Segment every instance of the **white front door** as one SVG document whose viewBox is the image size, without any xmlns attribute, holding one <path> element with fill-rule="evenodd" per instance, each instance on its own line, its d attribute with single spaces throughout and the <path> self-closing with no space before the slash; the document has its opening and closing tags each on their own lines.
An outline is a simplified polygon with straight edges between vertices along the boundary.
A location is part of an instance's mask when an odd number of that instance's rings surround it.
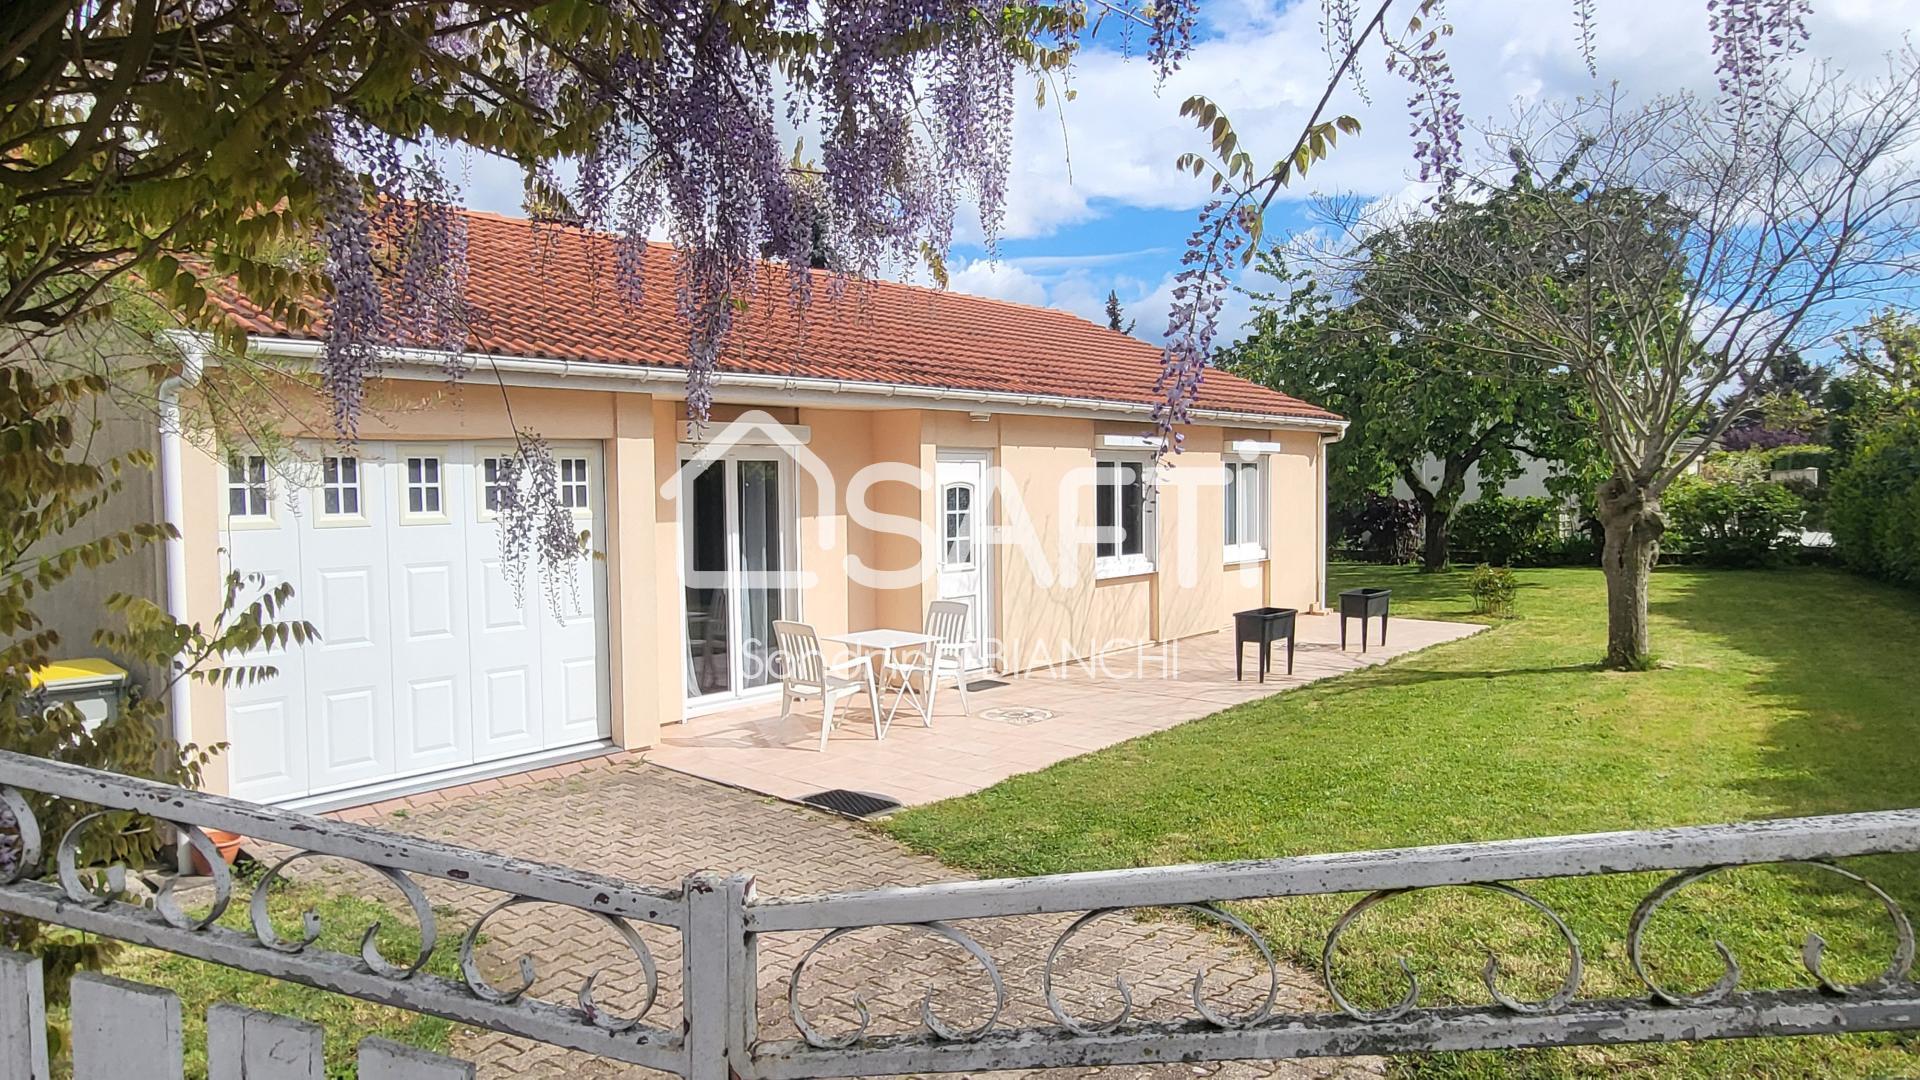
<svg viewBox="0 0 1920 1080">
<path fill-rule="evenodd" d="M 289 800 L 606 739 L 610 725 L 604 615 L 604 561 L 580 560 L 572 588 L 545 589 L 538 567 L 528 567 L 523 600 L 516 602 L 501 565 L 498 529 L 488 497 L 488 481 L 512 447 L 469 443 L 365 442 L 349 448 L 315 447 L 301 465 L 255 478 L 251 458 L 242 458 L 223 493 L 225 551 L 230 569 L 292 582 L 298 592 L 284 616 L 310 619 L 321 638 L 262 658 L 280 669 L 277 677 L 227 691 L 230 792 L 257 801 Z M 563 500 L 604 551 L 601 462 L 597 446 L 556 446 Z"/>
<path fill-rule="evenodd" d="M 985 453 L 941 451 L 937 463 L 938 599 L 964 601 L 969 607 L 967 668 L 974 671 L 985 667 L 988 660 L 987 642 L 993 626 L 990 571 L 993 554 L 987 543 L 988 499 L 988 459 Z"/>
</svg>

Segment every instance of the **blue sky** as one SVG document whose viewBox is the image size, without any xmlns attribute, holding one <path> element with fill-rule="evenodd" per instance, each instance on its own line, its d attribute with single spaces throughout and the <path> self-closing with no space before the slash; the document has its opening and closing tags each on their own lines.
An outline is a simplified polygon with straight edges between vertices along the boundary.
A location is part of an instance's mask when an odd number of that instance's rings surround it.
<svg viewBox="0 0 1920 1080">
<path fill-rule="evenodd" d="M 1007 219 L 997 261 L 990 258 L 972 221 L 961 221 L 949 266 L 952 289 L 1065 309 L 1098 321 L 1108 290 L 1116 291 L 1143 338 L 1159 338 L 1184 242 L 1207 195 L 1205 183 L 1173 170 L 1180 152 L 1205 148 L 1199 132 L 1177 114 L 1185 97 L 1203 92 L 1222 105 L 1251 153 L 1277 154 L 1297 133 L 1327 78 L 1316 1 L 1215 0 L 1207 5 L 1206 32 L 1194 55 L 1165 86 L 1156 88 L 1149 64 L 1121 57 L 1112 20 L 1075 66 L 1076 100 L 1035 108 L 1031 91 L 1019 92 Z M 1571 0 L 1453 0 L 1447 11 L 1455 32 L 1449 47 L 1468 119 L 1508 115 L 1516 103 L 1595 93 L 1612 81 L 1635 94 L 1714 89 L 1706 0 L 1599 0 L 1597 28 L 1598 80 L 1589 75 L 1579 54 Z M 1377 55 L 1363 71 L 1371 102 L 1343 86 L 1332 109 L 1359 117 L 1364 130 L 1341 143 L 1292 198 L 1277 203 L 1266 224 L 1269 238 L 1280 238 L 1310 221 L 1305 199 L 1317 191 L 1393 199 L 1420 191 L 1409 177 L 1411 153 L 1404 84 L 1381 68 Z M 1877 68 L 1883 52 L 1920 24 L 1920 0 L 1815 0 L 1807 58 L 1831 58 L 1847 71 Z M 519 213 L 519 179 L 509 166 L 474 162 L 468 202 L 478 208 Z M 1237 298 L 1223 315 L 1222 338 L 1236 336 L 1247 305 Z"/>
</svg>

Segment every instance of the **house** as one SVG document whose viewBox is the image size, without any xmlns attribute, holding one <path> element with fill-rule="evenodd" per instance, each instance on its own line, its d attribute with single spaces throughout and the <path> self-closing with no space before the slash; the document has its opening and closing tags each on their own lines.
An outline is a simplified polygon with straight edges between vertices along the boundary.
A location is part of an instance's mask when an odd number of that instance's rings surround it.
<svg viewBox="0 0 1920 1080">
<path fill-rule="evenodd" d="M 633 307 L 612 298 L 602 238 L 477 212 L 468 216 L 473 370 L 453 383 L 439 354 L 403 350 L 371 388 L 356 444 L 331 442 L 324 410 L 291 378 L 277 388 L 299 461 L 290 468 L 255 446 L 209 453 L 177 438 L 162 446 L 161 496 L 183 533 L 167 567 L 181 616 L 211 619 L 229 569 L 294 583 L 296 613 L 318 625 L 323 640 L 275 656 L 279 677 L 242 688 L 193 687 L 182 734 L 201 744 L 229 743 L 207 783 L 244 799 L 319 807 L 466 781 L 655 741 L 662 724 L 776 693 L 767 652 L 774 618 L 803 619 L 826 632 L 919 625 L 934 598 L 969 601 L 975 668 L 1006 673 L 1221 630 L 1237 609 L 1273 604 L 1308 609 L 1323 603 L 1324 453 L 1345 422 L 1322 409 L 1220 372 L 1208 374 L 1180 452 L 1152 467 L 1158 348 L 1062 312 L 896 284 L 854 285 L 838 296 L 822 277 L 804 319 L 785 300 L 785 285 L 741 314 L 721 365 L 709 424 L 690 422 L 669 248 L 649 252 L 649 292 Z M 501 566 L 496 481 L 517 429 L 538 431 L 555 447 L 560 494 L 594 549 L 565 582 L 542 582 L 535 567 L 517 595 Z M 261 359 L 298 368 L 320 345 L 228 297 Z"/>
</svg>

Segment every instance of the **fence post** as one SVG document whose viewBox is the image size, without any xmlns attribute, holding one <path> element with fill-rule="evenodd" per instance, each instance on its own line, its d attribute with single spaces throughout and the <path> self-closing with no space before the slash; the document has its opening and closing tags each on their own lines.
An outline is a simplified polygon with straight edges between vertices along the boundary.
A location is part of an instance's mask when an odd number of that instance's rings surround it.
<svg viewBox="0 0 1920 1080">
<path fill-rule="evenodd" d="M 757 994 L 758 990 L 757 937 L 748 933 L 746 926 L 746 909 L 754 897 L 755 881 L 750 875 L 737 874 L 727 878 L 726 935 L 728 950 L 728 983 L 727 1014 L 729 1022 L 727 1052 L 730 1067 L 735 1076 L 748 1077 L 752 1075 L 752 1047 L 758 1036 Z"/>
<path fill-rule="evenodd" d="M 49 1068 L 42 968 L 38 958 L 0 949 L 0 1080 L 49 1080 Z"/>
<path fill-rule="evenodd" d="M 683 1074 L 693 1080 L 728 1080 L 730 1073 L 727 1058 L 730 1024 L 730 992 L 727 932 L 728 880 L 723 874 L 702 870 L 683 879 L 686 921 L 683 931 L 683 1048 L 687 1058 Z"/>
</svg>

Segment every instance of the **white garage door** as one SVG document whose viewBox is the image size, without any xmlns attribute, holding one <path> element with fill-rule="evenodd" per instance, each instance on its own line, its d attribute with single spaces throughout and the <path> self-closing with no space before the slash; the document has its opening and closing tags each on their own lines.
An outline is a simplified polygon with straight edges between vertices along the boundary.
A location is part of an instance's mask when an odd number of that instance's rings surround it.
<svg viewBox="0 0 1920 1080">
<path fill-rule="evenodd" d="M 528 566 L 522 605 L 502 573 L 498 527 L 489 508 L 499 491 L 488 487 L 512 446 L 484 443 L 368 442 L 345 449 L 313 449 L 315 464 L 299 467 L 297 491 L 261 457 L 246 455 L 229 460 L 222 509 L 228 567 L 295 585 L 290 617 L 311 620 L 322 639 L 263 657 L 281 672 L 269 681 L 227 691 L 230 790 L 234 796 L 259 801 L 285 801 L 595 742 L 609 736 L 603 559 L 580 559 L 570 586 L 547 590 L 537 567 Z M 601 460 L 597 446 L 556 446 L 563 499 L 599 548 L 604 548 Z"/>
</svg>

